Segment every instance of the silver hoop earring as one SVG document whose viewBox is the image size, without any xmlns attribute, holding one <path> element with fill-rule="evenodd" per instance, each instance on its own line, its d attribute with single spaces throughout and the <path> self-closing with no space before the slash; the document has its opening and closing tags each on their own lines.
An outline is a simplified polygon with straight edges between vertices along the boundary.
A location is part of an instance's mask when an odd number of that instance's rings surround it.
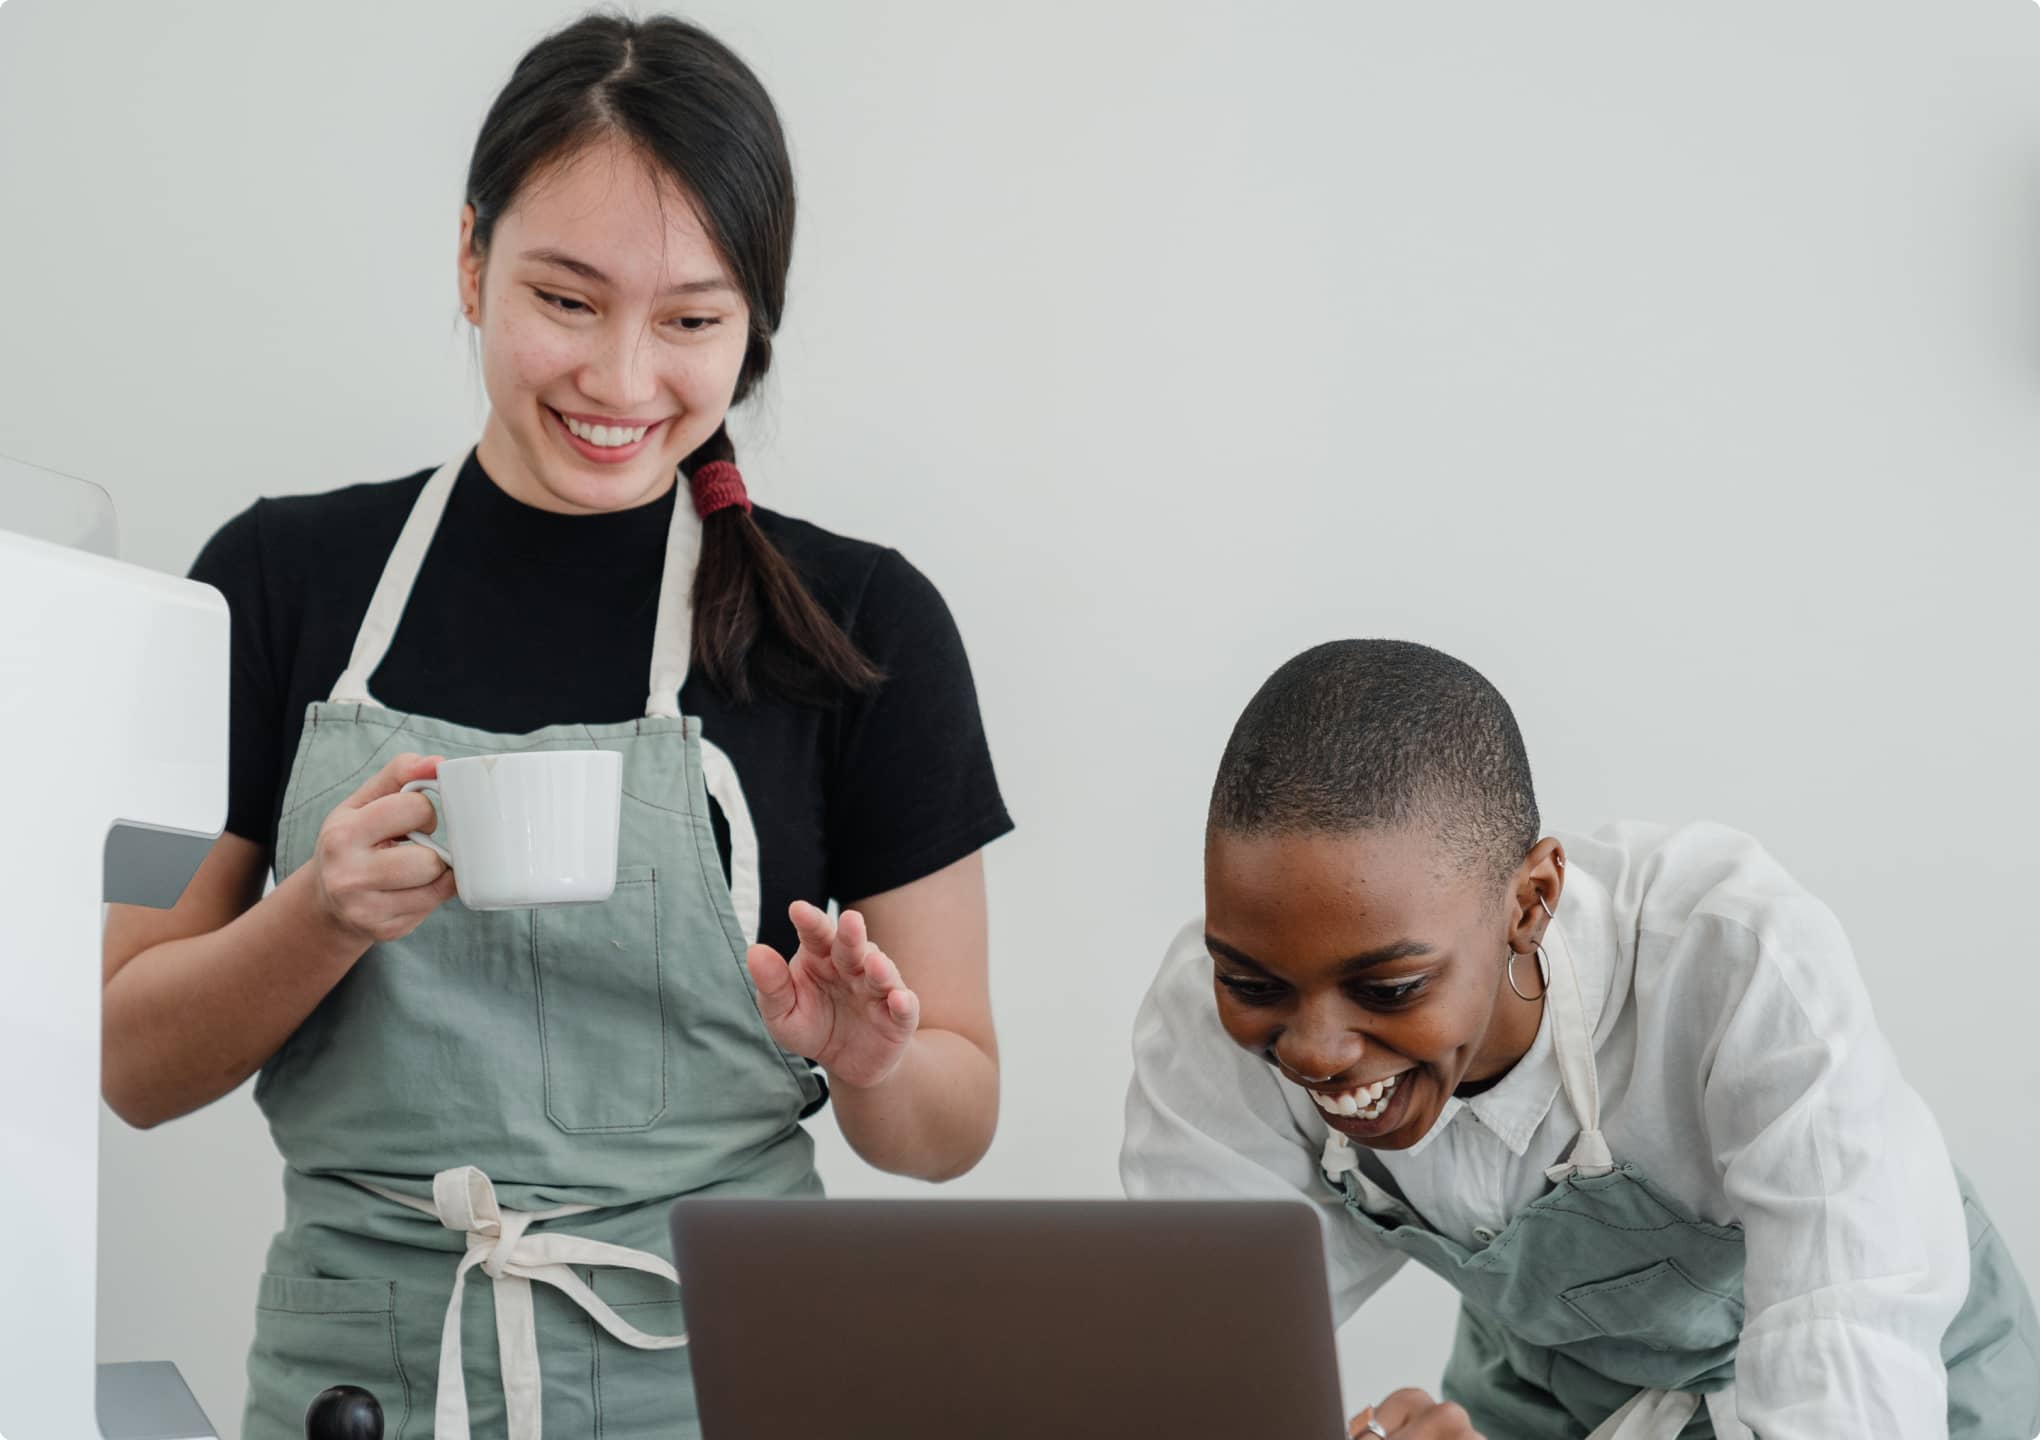
<svg viewBox="0 0 2040 1440">
<path fill-rule="evenodd" d="M 1519 998 L 1528 1001 L 1534 1001 L 1542 998 L 1548 992 L 1550 984 L 1550 972 L 1548 960 L 1540 944 L 1535 947 L 1535 952 L 1543 987 L 1536 995 L 1527 995 L 1520 988 L 1515 979 L 1513 971 L 1515 962 L 1519 957 L 1511 947 L 1506 970 L 1506 978 L 1510 987 Z"/>
<path fill-rule="evenodd" d="M 1545 912 L 1549 920 L 1555 921 L 1555 914 L 1551 907 L 1541 894 L 1538 895 L 1538 902 Z"/>
</svg>

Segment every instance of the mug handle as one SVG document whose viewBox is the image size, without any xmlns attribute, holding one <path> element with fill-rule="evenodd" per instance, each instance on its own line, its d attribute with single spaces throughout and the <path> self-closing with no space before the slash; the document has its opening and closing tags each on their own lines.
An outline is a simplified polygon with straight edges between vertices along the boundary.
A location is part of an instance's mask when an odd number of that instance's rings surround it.
<svg viewBox="0 0 2040 1440">
<path fill-rule="evenodd" d="M 426 794 L 437 814 L 439 827 L 444 828 L 446 824 L 446 817 L 441 798 L 438 779 L 426 778 L 406 783 L 401 789 L 400 793 L 420 792 Z M 422 845 L 434 852 L 452 869 L 454 863 L 454 857 L 447 848 L 436 842 L 426 832 L 412 831 L 405 837 L 408 841 Z"/>
</svg>

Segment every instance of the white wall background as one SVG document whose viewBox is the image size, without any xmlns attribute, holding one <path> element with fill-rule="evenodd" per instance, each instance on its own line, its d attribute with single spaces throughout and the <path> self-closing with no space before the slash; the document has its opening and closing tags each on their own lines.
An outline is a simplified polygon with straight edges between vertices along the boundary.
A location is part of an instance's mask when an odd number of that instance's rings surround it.
<svg viewBox="0 0 2040 1440">
<path fill-rule="evenodd" d="M 1007 1096 L 998 1145 L 954 1194 L 1113 1194 L 1129 1021 L 1166 938 L 1198 902 L 1200 824 L 1209 775 L 1237 709 L 1276 662 L 1323 637 L 1380 633 L 1428 640 L 1481 666 L 1518 707 L 1552 825 L 1580 829 L 1619 814 L 1717 818 L 1757 832 L 1843 916 L 1894 1044 L 2032 1277 L 2040 1281 L 2036 888 L 2034 484 L 2040 441 L 2040 17 L 2028 0 L 1447 3 L 779 3 L 703 0 L 689 8 L 757 66 L 785 112 L 805 193 L 791 310 L 769 396 L 741 427 L 747 474 L 767 503 L 901 548 L 943 587 L 971 647 L 995 754 L 1021 831 L 991 851 L 994 949 Z M 209 532 L 255 497 L 407 474 L 470 442 L 477 394 L 456 320 L 452 255 L 465 156 L 485 106 L 522 49 L 577 8 L 550 0 L 347 4 L 12 0 L 0 18 L 0 452 L 87 477 L 114 493 L 128 558 L 181 573 Z M 276 1159 L 245 1091 L 156 1133 L 104 1132 L 102 1358 L 174 1358 L 231 1437 L 261 1250 L 280 1215 Z M 1341 1338 L 1351 1399 L 1438 1378 L 1452 1300 L 1421 1274 L 1401 1280 Z M 837 1194 L 913 1190 L 865 1171 L 828 1132 L 824 1171 Z"/>
</svg>

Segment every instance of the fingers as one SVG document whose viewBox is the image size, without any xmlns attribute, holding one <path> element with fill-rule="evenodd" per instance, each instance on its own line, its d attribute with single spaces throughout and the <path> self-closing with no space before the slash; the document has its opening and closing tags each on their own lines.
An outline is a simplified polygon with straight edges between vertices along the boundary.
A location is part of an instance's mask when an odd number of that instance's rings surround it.
<svg viewBox="0 0 2040 1440">
<path fill-rule="evenodd" d="M 362 843 L 376 845 L 403 838 L 414 832 L 434 833 L 438 827 L 438 813 L 431 800 L 422 792 L 390 794 L 373 800 L 355 809 L 351 818 L 353 832 Z"/>
<path fill-rule="evenodd" d="M 328 824 L 337 827 L 351 842 L 369 846 L 387 843 L 415 831 L 432 832 L 437 826 L 437 816 L 431 800 L 419 792 L 402 793 L 402 787 L 410 781 L 434 777 L 443 757 L 406 753 L 397 755 L 329 815 Z"/>
<path fill-rule="evenodd" d="M 805 901 L 795 900 L 789 907 L 789 916 L 799 937 L 801 950 L 823 960 L 830 956 L 837 929 L 836 923 L 821 909 Z"/>
<path fill-rule="evenodd" d="M 873 996 L 883 996 L 901 983 L 897 967 L 869 940 L 861 913 L 854 910 L 843 911 L 839 920 L 831 953 L 831 963 L 836 973 L 846 982 L 854 982 L 859 990 Z"/>
<path fill-rule="evenodd" d="M 867 941 L 857 962 L 860 984 L 867 993 L 881 996 L 900 986 L 902 982 L 895 963 L 876 946 Z"/>
<path fill-rule="evenodd" d="M 440 875 L 428 883 L 391 893 L 391 917 L 378 939 L 389 940 L 401 938 L 415 929 L 437 908 L 456 894 L 457 882 L 454 872 L 442 865 Z"/>
<path fill-rule="evenodd" d="M 410 844 L 386 845 L 373 850 L 363 858 L 359 872 L 360 882 L 365 888 L 381 891 L 403 891 L 435 884 L 444 878 L 450 881 L 453 873 L 440 856 L 425 846 Z"/>
<path fill-rule="evenodd" d="M 888 1017 L 900 1033 L 911 1035 L 918 1027 L 920 1004 L 917 994 L 903 986 L 890 991 L 886 998 Z"/>
<path fill-rule="evenodd" d="M 1483 1440 L 1479 1433 L 1473 1429 L 1467 1412 L 1459 1405 L 1449 1402 L 1433 1406 L 1419 1414 L 1411 1423 L 1390 1432 L 1395 1440 Z"/>
<path fill-rule="evenodd" d="M 454 872 L 442 863 L 437 877 L 425 883 L 410 887 L 387 891 L 389 918 L 382 939 L 395 939 L 409 933 L 433 911 L 457 893 L 457 878 Z M 402 847 L 408 850 L 419 850 L 423 847 Z M 431 859 L 430 852 L 422 852 Z"/>
<path fill-rule="evenodd" d="M 756 986 L 761 1013 L 769 1025 L 782 1020 L 795 1009 L 797 1001 L 796 987 L 788 963 L 778 952 L 766 945 L 752 945 L 746 953 L 746 966 Z"/>
<path fill-rule="evenodd" d="M 404 783 L 434 775 L 442 757 L 405 753 L 394 758 L 324 820 L 314 850 L 314 879 L 324 915 L 349 937 L 370 943 L 403 938 L 456 891 L 457 882 L 443 860 L 426 847 L 389 843 L 411 832 L 436 825 L 432 803 L 422 793 L 399 794 Z"/>
<path fill-rule="evenodd" d="M 854 909 L 842 912 L 837 924 L 831 959 L 835 972 L 845 980 L 855 980 L 865 974 L 867 952 L 875 948 L 870 946 L 862 915 Z"/>
<path fill-rule="evenodd" d="M 899 1031 L 910 1035 L 918 1026 L 920 1004 L 917 994 L 905 985 L 894 962 L 875 946 L 867 945 L 860 984 L 865 993 L 884 1002 L 888 1018 Z"/>
<path fill-rule="evenodd" d="M 1367 1433 L 1366 1426 L 1373 1417 L 1373 1407 L 1367 1407 L 1349 1420 L 1347 1430 L 1348 1440 L 1356 1440 Z"/>
<path fill-rule="evenodd" d="M 1402 1428 L 1407 1426 L 1423 1411 L 1431 1408 L 1434 1402 L 1426 1392 L 1415 1388 L 1403 1388 L 1394 1392 L 1373 1407 L 1371 1419 L 1393 1436 Z"/>
<path fill-rule="evenodd" d="M 868 939 L 862 914 L 854 910 L 843 912 L 838 925 L 832 961 L 838 974 L 861 995 L 884 1004 L 889 1021 L 909 1034 L 918 1025 L 919 1001 L 913 991 L 906 987 L 895 962 Z"/>
<path fill-rule="evenodd" d="M 1394 1440 L 1482 1440 L 1463 1407 L 1451 1402 L 1439 1404 L 1421 1389 L 1407 1388 L 1395 1392 L 1369 1411 L 1364 1411 L 1349 1423 L 1349 1436 L 1372 1434 L 1364 1428 L 1370 1418 Z"/>
<path fill-rule="evenodd" d="M 804 901 L 794 901 L 788 910 L 801 942 L 801 948 L 833 977 L 866 993 L 879 997 L 900 984 L 897 968 L 869 940 L 861 913 L 849 909 L 833 920 L 819 908 Z M 883 962 L 881 968 L 874 970 L 874 962 Z"/>
<path fill-rule="evenodd" d="M 918 1027 L 920 1011 L 919 997 L 905 985 L 895 962 L 869 940 L 862 914 L 848 909 L 832 920 L 824 911 L 804 901 L 794 901 L 788 910 L 801 942 L 800 961 L 807 975 L 836 993 L 877 1009 L 873 1017 L 896 1036 L 911 1035 Z M 761 1008 L 768 1002 L 765 997 L 778 991 L 760 978 Z M 784 961 L 764 947 L 770 955 L 783 973 L 787 967 Z M 793 983 L 782 973 L 775 977 L 789 986 Z M 753 967 L 754 979 L 762 972 Z"/>
<path fill-rule="evenodd" d="M 394 757 L 345 801 L 341 808 L 360 809 L 380 798 L 397 794 L 405 783 L 435 776 L 442 756 L 420 756 L 407 751 Z"/>
<path fill-rule="evenodd" d="M 347 934 L 364 943 L 385 943 L 406 937 L 458 890 L 454 872 L 440 863 L 438 875 L 427 883 L 400 888 L 367 885 L 349 877 L 320 876 L 326 914 Z M 437 862 L 423 847 L 405 846 L 392 849 L 421 854 Z"/>
</svg>

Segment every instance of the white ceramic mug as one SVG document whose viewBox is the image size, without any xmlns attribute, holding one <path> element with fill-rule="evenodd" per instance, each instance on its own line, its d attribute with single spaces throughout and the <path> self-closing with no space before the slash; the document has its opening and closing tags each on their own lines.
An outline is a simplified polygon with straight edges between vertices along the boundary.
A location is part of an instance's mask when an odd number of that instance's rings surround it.
<svg viewBox="0 0 2040 1440">
<path fill-rule="evenodd" d="M 402 788 L 431 795 L 440 818 L 434 833 L 412 832 L 407 839 L 432 849 L 453 869 L 461 902 L 474 911 L 528 908 L 608 900 L 616 883 L 621 791 L 621 756 L 612 750 L 524 751 L 441 761 L 436 779 L 415 780 Z"/>
</svg>

